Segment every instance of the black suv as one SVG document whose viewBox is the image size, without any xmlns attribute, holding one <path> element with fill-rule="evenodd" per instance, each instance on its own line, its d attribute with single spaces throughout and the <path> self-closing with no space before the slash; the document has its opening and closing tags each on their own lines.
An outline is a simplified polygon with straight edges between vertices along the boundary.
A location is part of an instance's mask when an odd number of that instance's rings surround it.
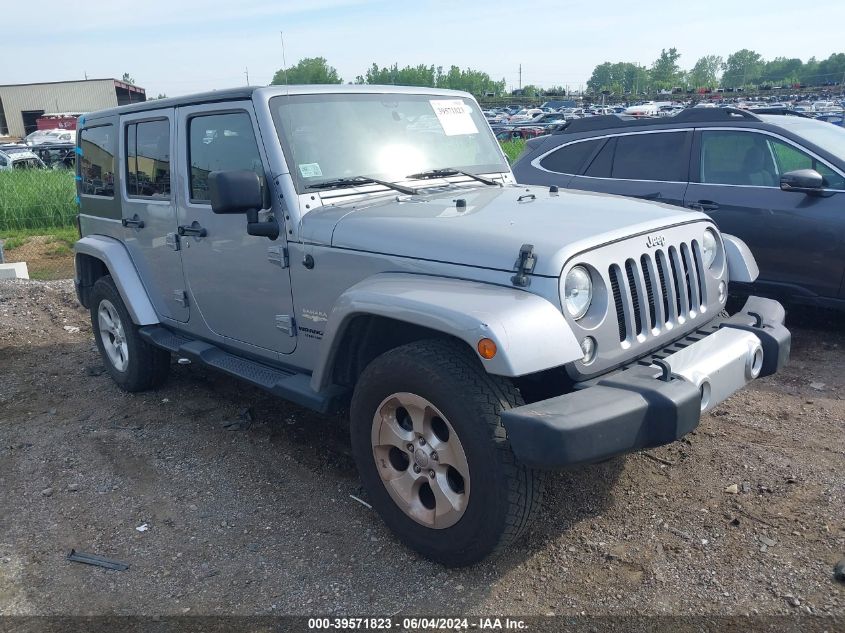
<svg viewBox="0 0 845 633">
<path fill-rule="evenodd" d="M 614 115 L 575 120 L 550 135 L 532 139 L 512 169 L 519 183 L 548 185 L 622 195 L 672 204 L 707 212 L 723 232 L 739 236 L 750 246 L 761 272 L 753 287 L 737 284 L 731 287 L 736 294 L 758 293 L 802 303 L 845 309 L 845 129 L 797 116 L 759 115 L 730 108 L 708 109 L 688 109 L 671 118 L 628 120 Z"/>
</svg>

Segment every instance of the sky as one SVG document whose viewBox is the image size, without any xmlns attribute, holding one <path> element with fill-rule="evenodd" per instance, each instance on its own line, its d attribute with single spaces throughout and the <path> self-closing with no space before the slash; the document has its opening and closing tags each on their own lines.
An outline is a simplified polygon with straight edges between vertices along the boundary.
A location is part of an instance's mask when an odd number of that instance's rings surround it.
<svg viewBox="0 0 845 633">
<path fill-rule="evenodd" d="M 574 90 L 585 84 L 595 66 L 605 61 L 629 61 L 649 66 L 664 48 L 675 47 L 681 52 L 680 65 L 688 70 L 702 54 L 725 56 L 741 48 L 751 48 L 768 59 L 777 56 L 824 59 L 834 52 L 844 52 L 845 0 L 813 0 L 809 17 L 793 0 L 768 0 L 762 4 L 729 0 L 632 2 L 628 0 L 579 2 L 540 0 L 487 1 L 417 0 L 411 2 L 375 0 L 45 0 L 4 0 L 0 16 L 5 54 L 0 57 L 0 84 L 114 77 L 129 73 L 149 96 L 174 96 L 247 84 L 268 84 L 283 62 L 281 31 L 288 66 L 305 57 L 324 56 L 345 81 L 353 81 L 371 65 L 458 65 L 488 72 L 494 80 L 505 79 L 509 88 L 519 87 L 521 63 L 523 85 L 568 86 Z"/>
</svg>

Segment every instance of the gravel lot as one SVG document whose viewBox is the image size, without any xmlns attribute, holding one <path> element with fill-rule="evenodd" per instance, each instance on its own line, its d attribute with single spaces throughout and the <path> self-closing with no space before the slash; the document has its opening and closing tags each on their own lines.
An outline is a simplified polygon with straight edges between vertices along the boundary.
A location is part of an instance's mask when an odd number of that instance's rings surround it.
<svg viewBox="0 0 845 633">
<path fill-rule="evenodd" d="M 103 370 L 93 342 L 87 313 L 77 305 L 71 282 L 4 282 L 0 289 L 0 614 L 492 614 L 794 614 L 845 615 L 845 586 L 832 579 L 833 566 L 845 555 L 845 329 L 833 316 L 806 312 L 792 316 L 793 360 L 780 376 L 762 380 L 717 408 L 688 439 L 670 446 L 549 477 L 541 520 L 504 558 L 468 569 L 450 570 L 422 560 L 397 542 L 373 513 L 350 496 L 366 498 L 358 483 L 343 419 L 316 415 L 194 365 L 174 366 L 170 382 L 160 391 L 136 395 L 121 393 Z M 115 558 L 131 565 L 128 571 L 111 571 L 66 561 L 70 548 Z"/>
</svg>

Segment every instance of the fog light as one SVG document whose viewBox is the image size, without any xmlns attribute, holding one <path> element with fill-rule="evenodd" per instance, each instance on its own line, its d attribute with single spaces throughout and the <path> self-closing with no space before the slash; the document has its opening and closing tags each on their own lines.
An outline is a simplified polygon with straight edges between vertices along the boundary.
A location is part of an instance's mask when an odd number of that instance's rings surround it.
<svg viewBox="0 0 845 633">
<path fill-rule="evenodd" d="M 583 364 L 587 365 L 593 362 L 595 358 L 597 348 L 595 339 L 588 336 L 581 341 L 581 348 L 584 355 L 581 360 Z"/>
<path fill-rule="evenodd" d="M 719 300 L 720 302 L 724 302 L 726 299 L 726 291 L 727 289 L 725 281 L 720 281 L 718 286 Z"/>
</svg>

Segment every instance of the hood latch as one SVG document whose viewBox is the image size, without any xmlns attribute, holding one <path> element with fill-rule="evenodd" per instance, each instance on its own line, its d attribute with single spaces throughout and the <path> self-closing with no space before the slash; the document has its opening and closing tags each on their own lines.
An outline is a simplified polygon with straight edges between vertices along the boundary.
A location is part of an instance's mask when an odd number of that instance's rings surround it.
<svg viewBox="0 0 845 633">
<path fill-rule="evenodd" d="M 536 262 L 536 258 L 534 254 L 534 246 L 530 244 L 523 244 L 519 252 L 519 256 L 515 264 L 516 274 L 510 279 L 515 286 L 522 287 L 527 287 L 530 282 L 529 274 L 533 272 Z"/>
</svg>

